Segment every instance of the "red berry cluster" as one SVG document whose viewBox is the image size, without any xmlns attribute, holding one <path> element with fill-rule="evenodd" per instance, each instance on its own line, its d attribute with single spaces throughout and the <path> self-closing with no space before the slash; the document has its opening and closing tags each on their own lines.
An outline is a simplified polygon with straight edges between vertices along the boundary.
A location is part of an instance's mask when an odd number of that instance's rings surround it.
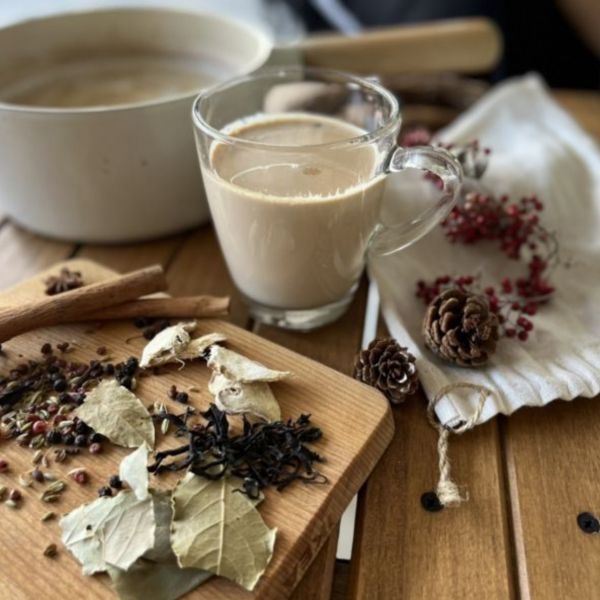
<svg viewBox="0 0 600 600">
<path fill-rule="evenodd" d="M 535 315 L 540 304 L 546 302 L 554 291 L 548 280 L 550 269 L 558 263 L 558 246 L 555 238 L 540 224 L 539 215 L 544 206 L 534 194 L 511 203 L 506 195 L 498 198 L 480 193 L 470 192 L 451 212 L 442 225 L 449 240 L 454 243 L 473 244 L 482 240 L 499 242 L 500 250 L 510 259 L 527 261 L 527 276 L 512 278 L 504 277 L 498 286 L 489 286 L 482 289 L 480 277 L 466 276 L 453 277 L 446 275 L 438 277 L 432 282 L 418 281 L 416 295 L 428 304 L 441 292 L 451 287 L 457 287 L 466 291 L 486 294 L 491 310 L 497 314 L 503 333 L 508 337 L 526 341 L 534 325 L 528 317 Z"/>
</svg>

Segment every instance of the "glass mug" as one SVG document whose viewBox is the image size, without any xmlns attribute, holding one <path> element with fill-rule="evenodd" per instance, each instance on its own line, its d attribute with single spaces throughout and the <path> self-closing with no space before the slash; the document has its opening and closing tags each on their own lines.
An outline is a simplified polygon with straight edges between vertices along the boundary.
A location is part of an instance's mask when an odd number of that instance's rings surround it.
<svg viewBox="0 0 600 600">
<path fill-rule="evenodd" d="M 203 180 L 214 225 L 229 271 L 255 320 L 285 328 L 308 330 L 332 321 L 344 313 L 354 296 L 369 253 L 391 254 L 420 238 L 447 215 L 456 200 L 462 179 L 460 163 L 445 150 L 428 147 L 399 148 L 396 143 L 401 120 L 399 105 L 393 94 L 377 83 L 340 72 L 299 67 L 272 68 L 237 78 L 205 91 L 195 100 L 192 113 Z M 419 209 L 419 214 L 391 223 L 382 223 L 382 198 L 387 174 L 415 168 L 429 173 L 430 186 L 440 188 L 436 200 Z"/>
</svg>

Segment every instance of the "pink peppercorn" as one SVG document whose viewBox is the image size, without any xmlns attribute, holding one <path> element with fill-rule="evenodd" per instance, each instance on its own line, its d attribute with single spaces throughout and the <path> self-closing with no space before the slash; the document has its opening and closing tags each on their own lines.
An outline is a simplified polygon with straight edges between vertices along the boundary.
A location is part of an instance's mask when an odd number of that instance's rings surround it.
<svg viewBox="0 0 600 600">
<path fill-rule="evenodd" d="M 92 454 L 98 454 L 102 452 L 102 445 L 99 443 L 92 443 L 89 447 L 89 452 Z"/>
<path fill-rule="evenodd" d="M 32 433 L 35 435 L 42 434 L 46 432 L 47 426 L 46 422 L 42 420 L 38 420 L 33 423 L 32 428 Z"/>
</svg>

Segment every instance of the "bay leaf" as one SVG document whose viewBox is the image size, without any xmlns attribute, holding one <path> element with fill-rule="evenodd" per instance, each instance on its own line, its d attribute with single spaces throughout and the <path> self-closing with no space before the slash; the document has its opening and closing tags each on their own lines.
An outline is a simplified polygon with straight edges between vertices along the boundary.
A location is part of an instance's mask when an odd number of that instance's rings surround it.
<svg viewBox="0 0 600 600">
<path fill-rule="evenodd" d="M 112 581 L 113 587 L 120 600 L 176 600 L 201 584 L 211 577 L 213 573 L 193 568 L 181 569 L 175 560 L 164 563 L 157 563 L 141 559 L 128 570 L 124 571 L 109 567 L 108 572 Z"/>
<path fill-rule="evenodd" d="M 141 556 L 154 547 L 155 539 L 155 525 L 153 499 L 149 497 L 143 500 L 136 499 L 123 510 L 113 511 L 105 520 L 99 532 L 103 545 L 103 559 L 109 565 L 127 571 Z M 131 492 L 124 491 L 119 493 L 115 499 L 124 494 L 136 496 Z"/>
<path fill-rule="evenodd" d="M 114 526 L 114 520 L 119 518 L 131 508 L 140 503 L 133 493 L 124 491 L 113 497 L 103 497 L 78 507 L 63 517 L 60 521 L 60 525 L 62 532 L 61 540 L 67 548 L 78 560 L 82 565 L 82 571 L 84 575 L 90 575 L 107 570 L 107 563 L 105 559 L 104 544 L 106 540 L 106 535 L 103 529 L 107 522 L 112 521 Z M 138 550 L 142 552 L 135 557 L 137 559 L 149 549 L 142 546 Z M 153 546 L 154 538 L 149 546 Z"/>
<path fill-rule="evenodd" d="M 192 339 L 184 349 L 178 353 L 178 358 L 182 360 L 192 360 L 203 356 L 203 355 L 207 349 L 215 344 L 223 342 L 227 339 L 225 335 L 220 333 L 210 333 L 200 337 Z"/>
<path fill-rule="evenodd" d="M 172 517 L 171 490 L 151 490 L 154 509 L 155 527 L 154 546 L 139 559 L 126 571 L 109 566 L 108 572 L 113 584 L 113 588 L 121 600 L 175 600 L 202 583 L 213 575 L 209 572 L 192 568 L 181 569 L 172 550 L 170 540 L 170 532 Z"/>
<path fill-rule="evenodd" d="M 176 559 L 171 549 L 170 532 L 173 512 L 172 507 L 172 499 L 171 490 L 151 490 L 153 503 L 155 526 L 155 535 L 154 544 L 152 548 L 146 552 L 142 558 L 157 562 L 163 562 Z"/>
<path fill-rule="evenodd" d="M 119 471 L 119 477 L 122 481 L 127 483 L 139 500 L 144 500 L 148 495 L 148 481 L 149 477 L 147 468 L 148 452 L 146 445 L 142 444 L 139 448 L 127 456 L 121 461 Z"/>
<path fill-rule="evenodd" d="M 192 567 L 206 570 L 234 581 L 250 591 L 255 587 L 272 557 L 277 530 L 268 528 L 257 509 L 247 497 L 235 491 L 234 485 L 226 478 L 210 481 L 189 473 L 177 485 L 173 493 L 173 517 L 171 533 L 171 545 L 181 568 Z"/>
<path fill-rule="evenodd" d="M 253 361 L 242 355 L 218 345 L 213 345 L 210 349 L 210 353 L 207 363 L 210 368 L 226 376 L 229 380 L 241 383 L 268 382 L 272 382 L 281 380 L 289 376 L 289 372 L 273 370 L 257 362 Z"/>
<path fill-rule="evenodd" d="M 155 335 L 153 339 L 148 342 L 144 349 L 139 363 L 142 368 L 157 366 L 171 362 L 177 361 L 177 355 L 186 348 L 190 341 L 190 332 L 194 330 L 197 325 L 196 321 L 182 322 L 166 328 Z"/>
<path fill-rule="evenodd" d="M 74 414 L 97 432 L 105 436 L 114 444 L 131 448 L 146 444 L 149 448 L 153 448 L 155 439 L 155 432 L 151 417 L 142 402 L 128 389 L 120 385 L 114 380 L 103 380 L 86 397 L 84 403 L 75 410 Z"/>
<path fill-rule="evenodd" d="M 229 414 L 249 414 L 270 422 L 282 420 L 280 407 L 268 383 L 263 382 L 243 383 L 230 380 L 224 374 L 214 371 L 208 385 L 209 392 L 214 396 L 216 406 Z"/>
</svg>

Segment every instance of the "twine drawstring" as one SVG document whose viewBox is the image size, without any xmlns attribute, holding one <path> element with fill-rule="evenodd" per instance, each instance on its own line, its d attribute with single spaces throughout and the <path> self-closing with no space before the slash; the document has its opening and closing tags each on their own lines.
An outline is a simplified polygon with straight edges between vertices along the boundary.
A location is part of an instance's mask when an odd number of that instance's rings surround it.
<svg viewBox="0 0 600 600">
<path fill-rule="evenodd" d="M 429 422 L 438 432 L 438 459 L 439 477 L 436 492 L 441 506 L 457 506 L 468 499 L 468 494 L 462 495 L 458 486 L 451 478 L 451 467 L 448 453 L 449 437 L 450 433 L 460 435 L 473 428 L 479 420 L 488 396 L 493 396 L 493 391 L 484 386 L 466 382 L 456 382 L 445 386 L 439 390 L 433 399 L 428 402 L 427 414 Z M 436 405 L 448 394 L 459 389 L 469 389 L 479 392 L 480 396 L 477 406 L 471 416 L 454 428 L 442 425 L 437 418 L 435 412 Z"/>
</svg>

